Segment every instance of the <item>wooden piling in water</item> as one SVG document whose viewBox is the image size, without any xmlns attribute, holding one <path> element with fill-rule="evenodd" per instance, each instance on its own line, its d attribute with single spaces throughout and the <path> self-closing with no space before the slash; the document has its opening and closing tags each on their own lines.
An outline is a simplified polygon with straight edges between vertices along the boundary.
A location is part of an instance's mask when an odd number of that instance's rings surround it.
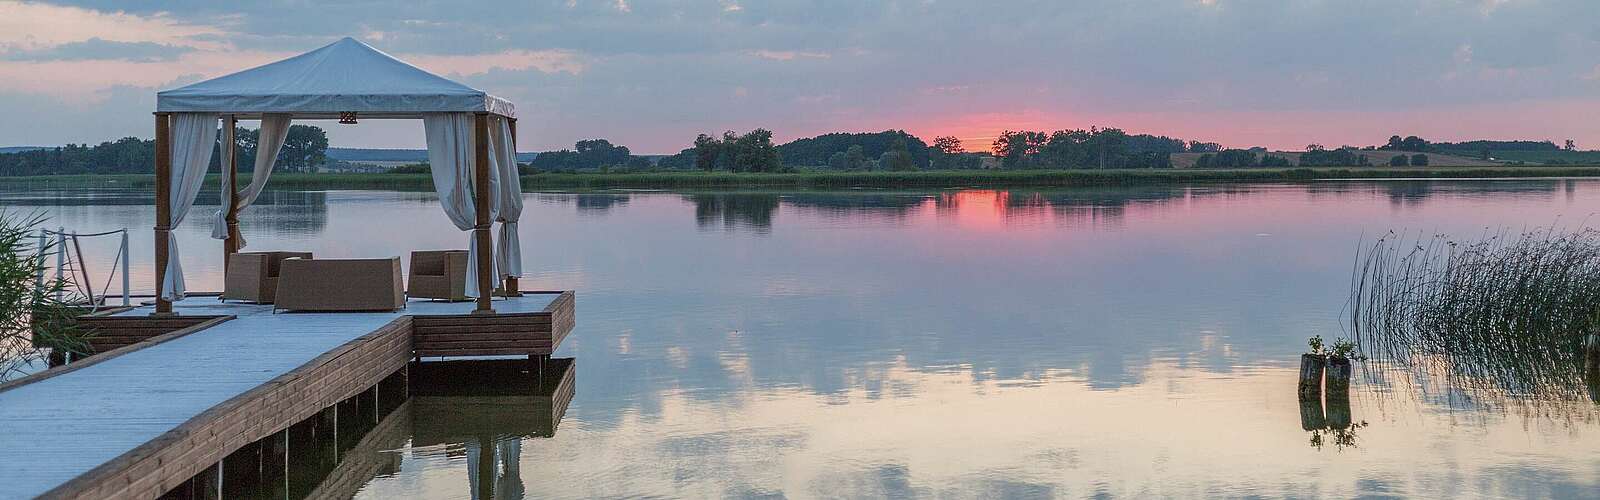
<svg viewBox="0 0 1600 500">
<path fill-rule="evenodd" d="M 1322 381 L 1327 361 L 1325 356 L 1310 353 L 1301 355 L 1302 361 L 1299 380 L 1298 391 L 1299 395 L 1302 400 L 1310 398 L 1320 399 L 1322 391 Z"/>
<path fill-rule="evenodd" d="M 1325 429 L 1327 425 L 1325 416 L 1323 403 L 1321 397 L 1300 397 L 1299 404 L 1301 417 L 1302 429 L 1306 431 L 1316 431 Z"/>
<path fill-rule="evenodd" d="M 1352 419 L 1352 414 L 1350 400 L 1348 392 L 1341 395 L 1336 395 L 1330 391 L 1327 397 L 1325 406 L 1326 414 L 1326 421 L 1329 429 L 1338 430 L 1344 430 L 1350 428 Z"/>
<path fill-rule="evenodd" d="M 1340 398 L 1348 400 L 1352 366 L 1351 359 L 1335 356 L 1328 359 L 1325 374 L 1325 393 L 1329 399 Z"/>
</svg>

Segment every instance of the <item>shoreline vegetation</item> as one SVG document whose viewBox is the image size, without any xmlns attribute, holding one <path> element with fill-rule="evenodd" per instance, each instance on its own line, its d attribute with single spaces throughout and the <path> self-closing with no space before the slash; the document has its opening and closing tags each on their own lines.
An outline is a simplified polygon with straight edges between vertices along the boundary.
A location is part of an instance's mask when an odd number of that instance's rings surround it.
<svg viewBox="0 0 1600 500">
<path fill-rule="evenodd" d="M 1294 182 L 1373 179 L 1462 179 L 1600 177 L 1600 166 L 1420 167 L 1189 169 L 1104 169 L 892 171 L 757 173 L 711 172 L 549 173 L 523 174 L 523 188 L 530 190 L 667 189 L 690 188 L 875 188 L 1080 187 L 1191 183 Z M 432 180 L 429 174 L 361 173 L 285 173 L 274 174 L 271 184 L 272 189 L 363 189 L 432 190 Z M 0 177 L 0 187 L 153 188 L 152 174 L 91 174 Z M 218 176 L 210 174 L 205 184 L 214 190 Z"/>
</svg>

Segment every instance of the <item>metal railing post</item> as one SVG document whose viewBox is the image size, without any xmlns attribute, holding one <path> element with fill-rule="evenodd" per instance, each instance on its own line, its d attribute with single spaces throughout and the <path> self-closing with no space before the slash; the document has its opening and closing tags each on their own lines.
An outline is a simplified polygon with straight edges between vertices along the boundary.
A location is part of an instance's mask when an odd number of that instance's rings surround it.
<svg viewBox="0 0 1600 500">
<path fill-rule="evenodd" d="M 122 295 L 122 306 L 129 306 L 131 297 L 130 286 L 131 279 L 129 273 L 131 256 L 129 254 L 129 238 L 127 230 L 123 229 L 121 232 L 121 251 Z"/>
<path fill-rule="evenodd" d="M 56 257 L 56 261 L 55 278 L 57 286 L 62 282 L 63 276 L 63 272 L 66 262 L 66 255 L 64 251 L 65 245 L 65 238 L 64 227 L 60 227 L 56 233 L 57 238 L 55 247 Z M 57 288 L 54 294 L 57 301 L 61 300 L 64 287 Z"/>
<path fill-rule="evenodd" d="M 48 230 L 41 229 L 39 232 L 36 253 L 38 268 L 36 275 L 35 291 L 43 288 L 46 269 L 44 260 L 46 256 L 45 251 L 48 245 Z"/>
</svg>

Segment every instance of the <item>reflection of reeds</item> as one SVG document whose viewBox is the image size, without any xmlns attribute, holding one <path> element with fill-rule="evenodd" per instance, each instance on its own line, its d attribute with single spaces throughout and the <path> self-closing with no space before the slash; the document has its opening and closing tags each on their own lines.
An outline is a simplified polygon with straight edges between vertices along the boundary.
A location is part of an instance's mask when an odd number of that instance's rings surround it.
<svg viewBox="0 0 1600 500">
<path fill-rule="evenodd" d="M 1386 362 L 1451 376 L 1456 387 L 1480 394 L 1525 399 L 1574 399 L 1586 396 L 1583 341 L 1594 330 L 1600 306 L 1600 231 L 1588 229 L 1568 232 L 1553 227 L 1515 234 L 1506 232 L 1490 233 L 1479 241 L 1461 242 L 1442 236 L 1408 238 L 1391 233 L 1358 255 L 1353 275 L 1348 321 L 1361 349 L 1381 369 Z"/>
</svg>

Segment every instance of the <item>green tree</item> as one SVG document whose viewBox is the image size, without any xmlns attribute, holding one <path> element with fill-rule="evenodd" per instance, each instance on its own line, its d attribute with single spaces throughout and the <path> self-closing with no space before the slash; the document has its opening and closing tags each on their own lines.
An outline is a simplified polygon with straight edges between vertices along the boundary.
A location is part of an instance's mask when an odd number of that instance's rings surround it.
<svg viewBox="0 0 1600 500">
<path fill-rule="evenodd" d="M 847 170 L 862 170 L 866 168 L 867 160 L 864 152 L 864 148 L 858 145 L 851 145 L 846 151 L 845 165 Z"/>
<path fill-rule="evenodd" d="M 1429 166 L 1429 159 L 1427 155 L 1423 154 L 1415 154 L 1410 157 L 1410 162 L 1412 166 Z"/>
<path fill-rule="evenodd" d="M 960 139 L 952 136 L 940 136 L 935 138 L 933 145 L 928 147 L 928 152 L 930 163 L 930 168 L 942 170 L 960 168 L 960 163 L 964 150 Z"/>
<path fill-rule="evenodd" d="M 890 150 L 881 155 L 879 161 L 881 167 L 893 171 L 908 171 L 917 170 L 917 166 L 908 150 L 908 146 L 906 142 L 902 140 L 898 140 L 893 143 Z"/>
<path fill-rule="evenodd" d="M 1401 140 L 1399 149 L 1403 151 L 1408 151 L 1419 152 L 1428 151 L 1429 146 L 1429 142 L 1416 136 L 1409 136 Z"/>
<path fill-rule="evenodd" d="M 848 170 L 849 166 L 846 152 L 840 151 L 832 154 L 829 159 L 828 164 L 831 169 L 838 170 Z"/>
<path fill-rule="evenodd" d="M 310 172 L 325 161 L 328 142 L 325 132 L 319 127 L 304 125 L 291 125 L 287 133 L 285 143 L 280 154 L 279 161 L 289 171 Z"/>
<path fill-rule="evenodd" d="M 1409 166 L 1409 161 L 1407 156 L 1403 154 L 1399 154 L 1394 156 L 1390 160 L 1389 165 L 1393 167 L 1400 167 Z"/>
<path fill-rule="evenodd" d="M 693 152 L 695 160 L 695 168 L 706 171 L 710 171 L 717 168 L 717 159 L 720 153 L 720 149 L 721 143 L 717 139 L 705 134 L 699 134 L 694 141 Z"/>
<path fill-rule="evenodd" d="M 1109 157 L 1115 163 L 1123 154 L 1127 134 L 1120 129 L 1113 128 L 1097 129 L 1091 128 L 1090 142 L 1097 155 L 1099 168 L 1103 169 L 1107 167 L 1107 161 Z"/>
<path fill-rule="evenodd" d="M 759 128 L 737 137 L 733 142 L 734 158 L 733 170 L 739 172 L 776 172 L 782 169 L 781 156 L 772 141 L 772 131 Z"/>
<path fill-rule="evenodd" d="M 1259 162 L 1259 166 L 1264 167 L 1288 167 L 1293 166 L 1292 162 L 1287 158 L 1282 156 L 1267 154 L 1262 157 Z"/>
<path fill-rule="evenodd" d="M 1049 141 L 1049 137 L 1042 132 L 1032 131 L 1016 131 L 1006 130 L 996 138 L 992 145 L 992 152 L 994 156 L 1001 159 L 1002 168 L 1035 168 L 1038 164 L 1037 157 Z"/>
<path fill-rule="evenodd" d="M 861 146 L 865 155 L 869 158 L 875 158 L 892 148 L 895 142 L 902 141 L 906 143 L 913 160 L 920 169 L 929 166 L 931 152 L 924 141 L 902 130 L 887 130 L 882 132 L 870 133 L 832 133 L 810 138 L 802 138 L 778 146 L 780 154 L 786 164 L 800 166 L 825 166 L 833 153 L 844 151 L 850 146 Z"/>
</svg>

